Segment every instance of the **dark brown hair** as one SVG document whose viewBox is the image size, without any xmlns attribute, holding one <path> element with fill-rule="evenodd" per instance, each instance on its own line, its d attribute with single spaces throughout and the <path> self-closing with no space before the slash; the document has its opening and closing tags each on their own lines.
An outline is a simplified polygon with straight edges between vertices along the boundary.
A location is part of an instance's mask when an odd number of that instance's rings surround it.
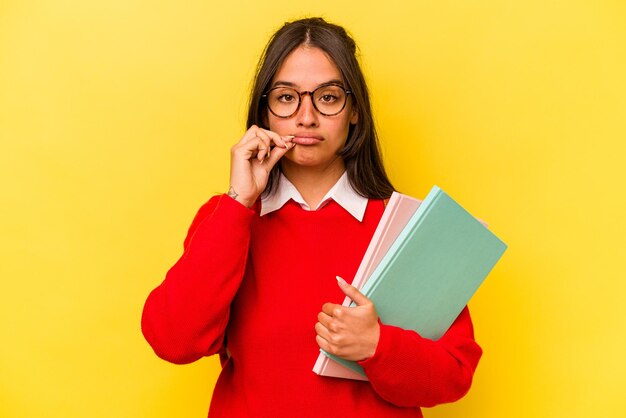
<svg viewBox="0 0 626 418">
<path fill-rule="evenodd" d="M 352 91 L 352 107 L 358 114 L 357 124 L 350 126 L 347 140 L 339 155 L 343 158 L 350 183 L 357 193 L 368 198 L 388 198 L 394 190 L 388 178 L 383 165 L 376 131 L 372 115 L 367 85 L 356 57 L 356 44 L 341 26 L 329 23 L 321 18 L 308 18 L 286 23 L 274 34 L 265 48 L 258 65 L 250 98 L 247 124 L 247 128 L 256 125 L 266 128 L 267 108 L 262 96 L 269 88 L 275 74 L 287 56 L 298 47 L 302 45 L 318 48 L 325 52 L 338 68 L 346 84 L 346 88 Z M 277 185 L 280 167 L 278 163 L 271 172 L 265 193 L 270 193 Z"/>
</svg>

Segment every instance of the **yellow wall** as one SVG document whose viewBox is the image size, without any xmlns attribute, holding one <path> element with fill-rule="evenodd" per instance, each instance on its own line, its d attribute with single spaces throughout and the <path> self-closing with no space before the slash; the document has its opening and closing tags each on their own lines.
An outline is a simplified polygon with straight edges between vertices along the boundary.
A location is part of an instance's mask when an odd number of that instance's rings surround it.
<svg viewBox="0 0 626 418">
<path fill-rule="evenodd" d="M 470 394 L 458 403 L 426 410 L 427 417 L 619 417 L 626 409 L 625 273 L 626 57 L 626 4 L 623 0 L 517 1 L 312 1 L 235 2 L 118 0 L 98 1 L 4 0 L 0 5 L 0 253 L 0 417 L 204 417 L 219 367 L 214 358 L 186 366 L 172 366 L 156 358 L 140 334 L 139 321 L 144 298 L 179 256 L 187 226 L 199 205 L 214 193 L 227 189 L 229 147 L 243 134 L 246 96 L 256 59 L 270 34 L 285 20 L 318 13 L 349 28 L 360 45 L 392 180 L 401 191 L 422 197 L 434 183 L 441 186 L 492 227 L 511 247 L 471 303 L 477 336 L 485 352 Z"/>
</svg>

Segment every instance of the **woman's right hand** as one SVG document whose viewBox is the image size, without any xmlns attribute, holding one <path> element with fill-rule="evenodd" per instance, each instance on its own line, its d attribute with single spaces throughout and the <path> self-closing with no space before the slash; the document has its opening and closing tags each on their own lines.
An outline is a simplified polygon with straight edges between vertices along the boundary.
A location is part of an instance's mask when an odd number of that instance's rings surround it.
<svg viewBox="0 0 626 418">
<path fill-rule="evenodd" d="M 274 132 L 253 125 L 246 132 L 240 141 L 231 148 L 231 162 L 229 195 L 250 209 L 265 188 L 268 180 L 270 171 L 285 153 L 295 146 L 292 142 L 293 136 L 281 136 Z"/>
</svg>

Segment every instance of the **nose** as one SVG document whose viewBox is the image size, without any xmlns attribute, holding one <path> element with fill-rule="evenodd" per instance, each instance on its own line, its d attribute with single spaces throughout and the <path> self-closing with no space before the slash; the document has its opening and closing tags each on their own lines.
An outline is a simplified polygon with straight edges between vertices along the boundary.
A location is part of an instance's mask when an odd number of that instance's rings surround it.
<svg viewBox="0 0 626 418">
<path fill-rule="evenodd" d="M 309 127 L 313 127 L 318 125 L 318 114 L 313 105 L 313 97 L 311 93 L 307 94 L 302 94 L 301 99 L 300 107 L 296 114 L 296 122 L 298 126 Z"/>
</svg>

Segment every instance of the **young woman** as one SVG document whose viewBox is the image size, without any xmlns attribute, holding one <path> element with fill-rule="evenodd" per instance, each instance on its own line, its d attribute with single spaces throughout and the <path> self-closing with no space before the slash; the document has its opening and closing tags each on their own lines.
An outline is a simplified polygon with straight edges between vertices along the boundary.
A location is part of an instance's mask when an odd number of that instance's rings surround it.
<svg viewBox="0 0 626 418">
<path fill-rule="evenodd" d="M 219 354 L 223 367 L 212 397 L 209 417 L 421 417 L 420 407 L 457 400 L 467 392 L 482 351 L 475 341 L 467 307 L 444 336 L 436 342 L 379 321 L 374 304 L 339 276 L 351 282 L 384 210 L 384 200 L 394 191 L 382 165 L 365 81 L 355 56 L 356 46 L 343 28 L 313 17 L 285 24 L 271 39 L 261 59 L 251 95 L 247 131 L 231 150 L 230 188 L 227 194 L 212 197 L 198 212 L 188 232 L 182 256 L 147 299 L 142 318 L 143 333 L 159 357 L 174 363 L 190 363 L 204 356 Z M 318 376 L 311 371 L 320 349 L 362 364 L 370 382 Z M 352 308 L 340 306 L 345 294 L 359 305 Z"/>
</svg>

